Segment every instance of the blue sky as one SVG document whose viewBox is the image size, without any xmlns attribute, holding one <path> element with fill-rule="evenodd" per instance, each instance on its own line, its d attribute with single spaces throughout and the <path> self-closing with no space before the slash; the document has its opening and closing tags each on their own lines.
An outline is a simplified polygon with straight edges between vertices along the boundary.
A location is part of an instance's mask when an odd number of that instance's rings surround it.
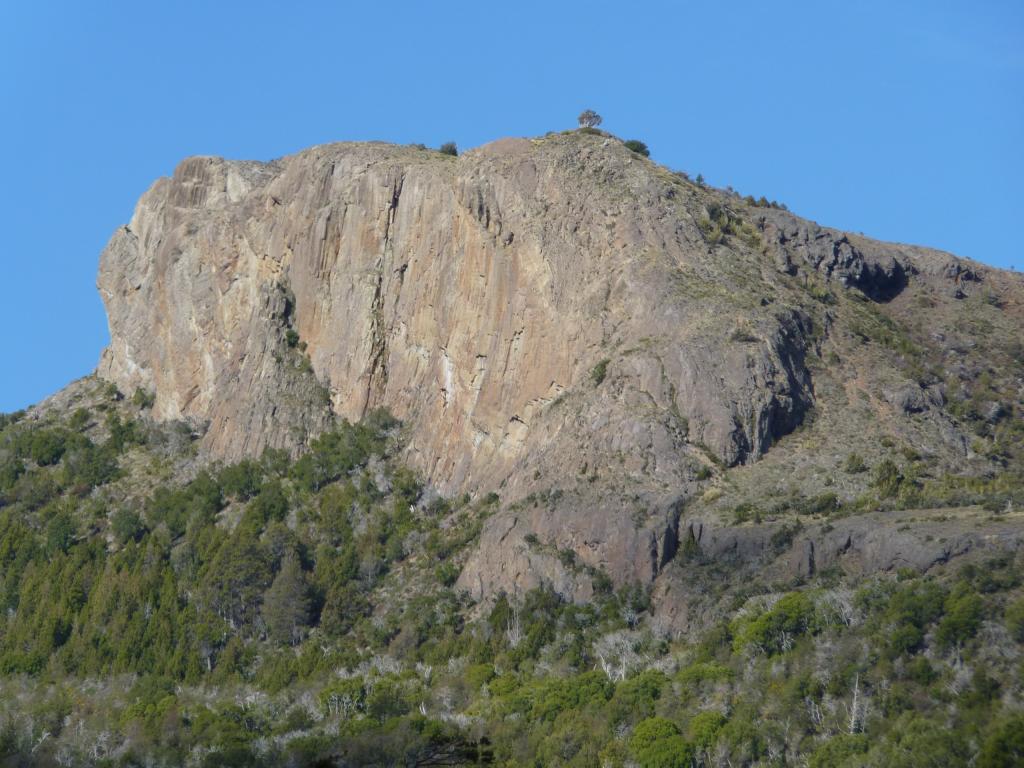
<svg viewBox="0 0 1024 768">
<path fill-rule="evenodd" d="M 471 147 L 505 135 L 534 135 L 571 126 L 583 107 L 604 114 L 606 130 L 648 142 L 655 161 L 705 176 L 710 183 L 777 199 L 805 217 L 879 238 L 934 246 L 996 265 L 1024 268 L 1020 231 L 1024 182 L 1024 3 L 994 0 L 969 2 L 629 2 L 258 2 L 59 2 L 7 0 L 0 5 L 0 145 L 4 154 L 0 209 L 4 344 L 0 377 L 0 412 L 24 407 L 92 370 L 107 339 L 106 319 L 94 285 L 98 255 L 114 229 L 129 219 L 135 200 L 156 179 L 193 153 L 266 160 L 326 141 L 371 139 Z"/>
</svg>

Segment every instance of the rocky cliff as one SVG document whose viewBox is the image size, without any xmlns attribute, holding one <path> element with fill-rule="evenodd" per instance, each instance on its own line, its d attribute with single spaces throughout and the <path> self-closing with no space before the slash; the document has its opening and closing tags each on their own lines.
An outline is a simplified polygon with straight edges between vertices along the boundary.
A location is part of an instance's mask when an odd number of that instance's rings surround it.
<svg viewBox="0 0 1024 768">
<path fill-rule="evenodd" d="M 270 446 L 297 449 L 338 415 L 356 421 L 373 408 L 386 407 L 407 425 L 407 458 L 442 494 L 499 492 L 505 507 L 488 522 L 459 584 L 480 596 L 544 579 L 581 598 L 592 588 L 588 574 L 604 570 L 618 583 L 655 581 L 674 559 L 689 517 L 728 516 L 751 499 L 820 497 L 852 450 L 878 462 L 887 450 L 928 457 L 933 478 L 954 470 L 984 477 L 1000 460 L 981 445 L 1022 413 L 1019 339 L 1023 329 L 1021 280 L 939 252 L 874 242 L 692 183 L 632 152 L 614 137 L 573 132 L 536 139 L 503 139 L 455 158 L 421 149 L 380 144 L 328 144 L 268 164 L 193 157 L 153 185 L 102 254 L 98 284 L 108 311 L 111 339 L 98 371 L 124 391 L 151 390 L 157 419 L 185 419 L 204 425 L 203 450 L 212 458 L 237 459 Z M 854 473 L 832 490 L 839 505 L 865 492 L 868 480 Z M 980 394 L 975 382 L 996 362 L 1003 363 Z M 995 419 L 953 405 L 966 403 L 995 410 Z"/>
</svg>

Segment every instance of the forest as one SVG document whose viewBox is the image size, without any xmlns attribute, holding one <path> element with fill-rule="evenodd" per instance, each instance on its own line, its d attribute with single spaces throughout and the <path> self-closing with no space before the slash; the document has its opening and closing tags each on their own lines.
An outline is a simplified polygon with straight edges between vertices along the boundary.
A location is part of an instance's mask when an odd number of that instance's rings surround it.
<svg viewBox="0 0 1024 768">
<path fill-rule="evenodd" d="M 698 766 L 1008 766 L 1024 761 L 1024 716 L 1020 707 L 1024 658 L 1024 557 L 1007 553 L 918 573 L 907 570 L 857 580 L 837 571 L 783 584 L 736 579 L 695 550 L 684 553 L 696 581 L 716 582 L 723 616 L 696 634 L 675 633 L 651 608 L 649 587 L 598 578 L 595 601 L 573 605 L 546 588 L 475 605 L 454 587 L 464 557 L 500 497 L 441 499 L 399 461 L 403 426 L 382 410 L 355 424 L 341 421 L 297 458 L 269 449 L 257 460 L 207 465 L 196 459 L 194 428 L 181 422 L 159 426 L 146 416 L 152 401 L 141 390 L 131 397 L 90 379 L 74 405 L 0 419 L 0 764 L 144 766 L 363 765 L 632 766 L 663 768 Z"/>
</svg>

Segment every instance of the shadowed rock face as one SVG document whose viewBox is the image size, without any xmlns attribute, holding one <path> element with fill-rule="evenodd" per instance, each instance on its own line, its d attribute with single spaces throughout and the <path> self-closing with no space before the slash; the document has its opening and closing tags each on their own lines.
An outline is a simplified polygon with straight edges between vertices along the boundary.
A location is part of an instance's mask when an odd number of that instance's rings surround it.
<svg viewBox="0 0 1024 768">
<path fill-rule="evenodd" d="M 960 300 L 979 273 L 946 254 L 905 246 L 890 246 L 823 228 L 779 210 L 759 208 L 686 182 L 603 136 L 574 135 L 501 140 L 454 158 L 423 150 L 378 144 L 328 144 L 267 164 L 194 157 L 154 184 L 102 254 L 98 283 L 109 317 L 111 340 L 98 372 L 128 393 L 140 386 L 155 393 L 154 416 L 206 423 L 202 447 L 213 458 L 236 459 L 273 447 L 297 450 L 338 415 L 355 421 L 375 407 L 386 407 L 407 424 L 407 460 L 444 494 L 498 490 L 505 501 L 526 500 L 489 518 L 458 585 L 480 596 L 547 583 L 580 600 L 590 594 L 592 569 L 604 569 L 617 584 L 656 580 L 677 551 L 681 509 L 714 468 L 750 464 L 800 425 L 819 399 L 807 359 L 824 366 L 820 346 L 843 318 L 812 292 L 816 284 L 856 292 L 859 302 L 898 304 L 912 279 L 938 299 Z M 886 398 L 898 414 L 923 414 L 922 435 L 936 430 L 963 454 L 967 441 L 941 409 L 945 397 L 937 384 L 890 376 Z M 878 378 L 869 366 L 855 376 L 864 381 Z M 583 569 L 566 567 L 565 549 Z"/>
</svg>

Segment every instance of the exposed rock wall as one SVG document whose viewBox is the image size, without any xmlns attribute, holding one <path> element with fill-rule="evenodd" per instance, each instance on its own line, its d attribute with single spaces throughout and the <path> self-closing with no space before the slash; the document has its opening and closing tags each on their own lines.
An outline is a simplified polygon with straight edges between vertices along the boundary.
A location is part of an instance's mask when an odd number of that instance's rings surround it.
<svg viewBox="0 0 1024 768">
<path fill-rule="evenodd" d="M 98 284 L 109 314 L 111 340 L 98 371 L 128 393 L 141 386 L 156 393 L 155 417 L 205 422 L 203 450 L 214 458 L 237 459 L 270 446 L 296 450 L 338 415 L 353 420 L 382 405 L 407 424 L 407 460 L 444 494 L 498 490 L 505 506 L 489 520 L 458 584 L 478 597 L 547 583 L 578 600 L 590 595 L 594 570 L 606 571 L 617 584 L 661 579 L 679 545 L 680 509 L 729 467 L 753 462 L 804 422 L 812 407 L 829 414 L 864 402 L 874 410 L 846 434 L 856 437 L 886 417 L 920 418 L 902 434 L 922 435 L 936 451 L 967 459 L 969 440 L 943 407 L 947 397 L 938 376 L 919 365 L 862 351 L 870 336 L 896 349 L 910 349 L 879 306 L 907 313 L 908 284 L 917 302 L 957 304 L 983 279 L 982 270 L 936 251 L 881 243 L 817 226 L 784 211 L 748 206 L 736 197 L 685 182 L 608 137 L 577 134 L 501 140 L 454 158 L 419 149 L 376 144 L 328 144 L 267 164 L 192 157 L 143 195 L 129 224 L 114 235 L 102 256 Z M 814 465 L 829 436 L 818 434 L 796 461 L 815 494 L 818 476 L 837 465 Z M 807 569 L 836 558 L 834 536 L 808 542 Z M 757 538 L 726 532 L 700 540 L 708 551 Z M 814 378 L 832 364 L 830 403 L 820 403 Z M 877 551 L 868 533 L 850 544 Z M 983 360 L 957 363 L 966 378 Z M 839 308 L 833 291 L 854 297 Z"/>
<path fill-rule="evenodd" d="M 719 274 L 686 205 L 665 195 L 669 187 L 649 163 L 606 139 L 546 141 L 502 140 L 456 159 L 418 150 L 376 145 L 327 145 L 266 165 L 193 157 L 145 193 L 129 225 L 116 233 L 102 257 L 99 284 L 110 317 L 111 341 L 99 371 L 129 392 L 139 385 L 155 391 L 158 417 L 208 420 L 205 446 L 215 457 L 236 458 L 272 446 L 295 447 L 323 424 L 327 415 L 316 383 L 328 390 L 332 412 L 354 420 L 375 406 L 386 406 L 411 425 L 410 456 L 432 481 L 448 493 L 520 481 L 516 467 L 541 453 L 573 470 L 588 459 L 585 445 L 599 424 L 618 424 L 612 451 L 632 457 L 651 452 L 668 477 L 686 477 L 678 442 L 702 443 L 728 464 L 757 456 L 801 419 L 813 396 L 802 356 L 807 319 L 795 311 L 756 306 L 751 286 Z M 741 342 L 725 344 L 737 303 L 750 303 L 749 334 Z M 569 390 L 584 390 L 589 422 L 551 405 Z M 604 391 L 589 380 L 595 364 L 614 357 Z M 297 330 L 313 373 L 304 375 L 301 353 L 285 344 L 287 330 Z M 665 413 L 678 414 L 674 438 L 664 431 Z"/>
</svg>

